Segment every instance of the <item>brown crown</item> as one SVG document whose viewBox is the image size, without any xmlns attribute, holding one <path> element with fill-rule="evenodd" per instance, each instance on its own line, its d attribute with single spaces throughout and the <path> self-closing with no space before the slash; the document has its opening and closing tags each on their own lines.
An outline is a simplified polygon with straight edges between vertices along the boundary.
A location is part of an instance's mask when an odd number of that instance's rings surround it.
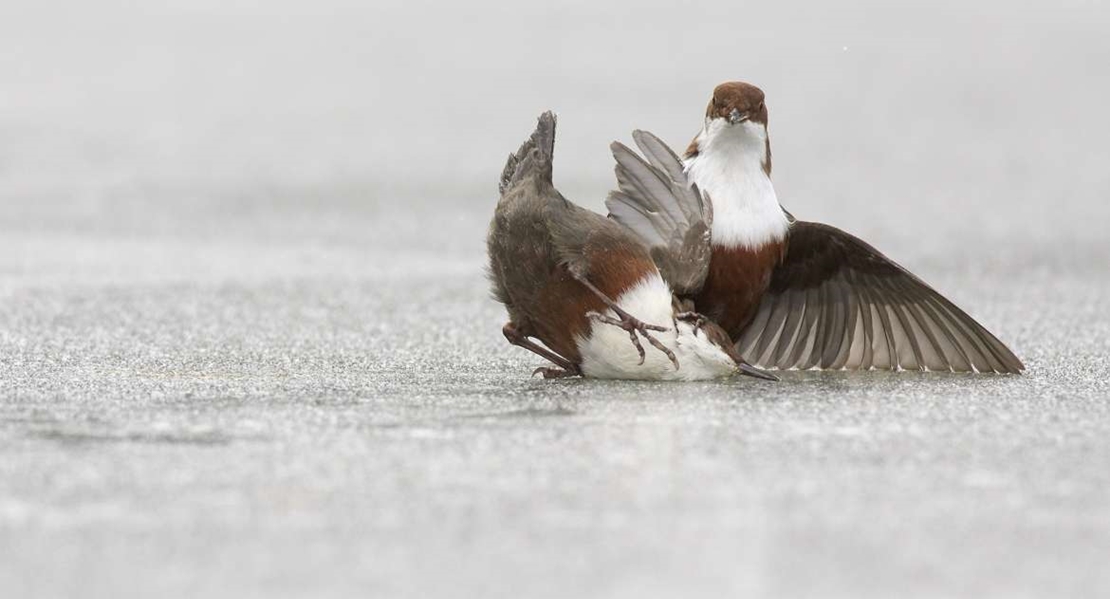
<svg viewBox="0 0 1110 599">
<path fill-rule="evenodd" d="M 728 118 L 733 109 L 739 110 L 741 114 L 747 115 L 751 121 L 766 124 L 768 115 L 767 109 L 764 101 L 764 92 L 756 86 L 742 82 L 726 82 L 717 86 L 714 91 L 713 97 L 707 108 L 706 117 L 711 118 Z"/>
</svg>

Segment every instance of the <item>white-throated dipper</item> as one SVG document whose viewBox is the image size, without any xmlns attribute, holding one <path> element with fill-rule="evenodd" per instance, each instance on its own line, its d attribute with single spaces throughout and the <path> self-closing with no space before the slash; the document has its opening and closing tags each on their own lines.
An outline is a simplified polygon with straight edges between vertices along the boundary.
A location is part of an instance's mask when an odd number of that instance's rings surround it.
<svg viewBox="0 0 1110 599">
<path fill-rule="evenodd" d="M 677 261 L 675 248 L 686 247 L 687 256 L 703 256 L 702 262 L 687 260 L 681 273 L 689 282 L 667 277 L 677 295 L 723 328 L 737 343 L 737 350 L 754 365 L 784 369 L 871 369 L 1019 373 L 1025 368 L 1019 359 L 995 336 L 934 289 L 860 239 L 829 225 L 796 220 L 781 207 L 771 181 L 771 155 L 764 92 L 742 81 L 718 85 L 707 108 L 703 128 L 689 146 L 682 162 L 656 137 L 638 130 L 634 135 L 652 164 L 647 165 L 618 143 L 613 146 L 621 188 L 607 200 L 610 216 L 637 234 L 650 248 L 665 276 L 668 272 L 664 260 Z M 667 243 L 707 224 L 695 209 L 702 202 L 711 205 L 709 234 L 702 247 Z M 689 188 L 690 194 L 667 193 L 666 184 Z M 644 194 L 645 180 L 653 179 L 663 184 Z M 643 170 L 638 178 L 629 179 L 628 168 Z"/>
</svg>

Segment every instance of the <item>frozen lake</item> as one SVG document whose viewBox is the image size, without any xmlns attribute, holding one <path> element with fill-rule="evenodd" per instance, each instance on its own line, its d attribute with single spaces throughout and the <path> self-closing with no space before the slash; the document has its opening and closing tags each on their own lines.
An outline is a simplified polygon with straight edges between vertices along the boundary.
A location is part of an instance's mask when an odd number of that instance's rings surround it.
<svg viewBox="0 0 1110 599">
<path fill-rule="evenodd" d="M 752 9 L 733 4 L 569 3 L 559 9 L 332 2 L 303 3 L 168 2 L 139 9 L 111 1 L 62 7 L 17 2 L 0 8 L 0 456 L 0 597 L 641 596 L 1105 596 L 1110 594 L 1110 157 L 1110 11 L 1103 2 L 947 4 L 895 10 L 882 3 Z M 778 385 L 742 379 L 691 385 L 529 379 L 540 360 L 503 342 L 504 313 L 488 296 L 482 247 L 501 167 L 546 107 L 561 113 L 555 179 L 567 196 L 598 211 L 612 178 L 607 143 L 644 127 L 682 148 L 696 132 L 713 85 L 745 78 L 767 91 L 778 195 L 798 218 L 828 222 L 858 234 L 933 284 L 1010 344 L 1029 369 L 1019 377 L 861 373 L 788 373 Z"/>
</svg>

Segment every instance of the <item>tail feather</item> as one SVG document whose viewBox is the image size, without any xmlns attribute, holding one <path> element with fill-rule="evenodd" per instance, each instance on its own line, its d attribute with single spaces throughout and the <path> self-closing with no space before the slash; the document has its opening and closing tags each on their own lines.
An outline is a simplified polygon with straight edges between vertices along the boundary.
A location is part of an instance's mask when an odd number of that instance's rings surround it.
<svg viewBox="0 0 1110 599">
<path fill-rule="evenodd" d="M 500 178 L 499 191 L 503 194 L 511 187 L 524 178 L 533 175 L 538 175 L 549 184 L 552 179 L 552 168 L 556 123 L 556 117 L 551 111 L 547 111 L 540 115 L 536 129 L 529 139 L 525 141 L 515 153 L 509 156 Z"/>
</svg>

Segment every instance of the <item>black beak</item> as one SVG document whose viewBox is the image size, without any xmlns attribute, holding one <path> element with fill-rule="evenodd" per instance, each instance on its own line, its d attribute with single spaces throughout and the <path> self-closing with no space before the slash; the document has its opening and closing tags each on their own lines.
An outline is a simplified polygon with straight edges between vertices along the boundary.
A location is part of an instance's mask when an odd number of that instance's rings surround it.
<svg viewBox="0 0 1110 599">
<path fill-rule="evenodd" d="M 771 381 L 780 381 L 779 377 L 771 373 L 752 366 L 745 362 L 739 362 L 738 365 L 739 372 L 744 375 L 750 376 L 761 379 Z"/>
<path fill-rule="evenodd" d="M 780 381 L 779 377 L 771 373 L 753 366 L 746 362 L 740 354 L 736 350 L 734 346 L 728 346 L 725 350 L 737 365 L 738 370 L 740 374 L 770 381 Z"/>
<path fill-rule="evenodd" d="M 736 124 L 748 120 L 748 115 L 741 113 L 738 109 L 734 108 L 729 114 L 728 119 L 730 124 Z"/>
</svg>

